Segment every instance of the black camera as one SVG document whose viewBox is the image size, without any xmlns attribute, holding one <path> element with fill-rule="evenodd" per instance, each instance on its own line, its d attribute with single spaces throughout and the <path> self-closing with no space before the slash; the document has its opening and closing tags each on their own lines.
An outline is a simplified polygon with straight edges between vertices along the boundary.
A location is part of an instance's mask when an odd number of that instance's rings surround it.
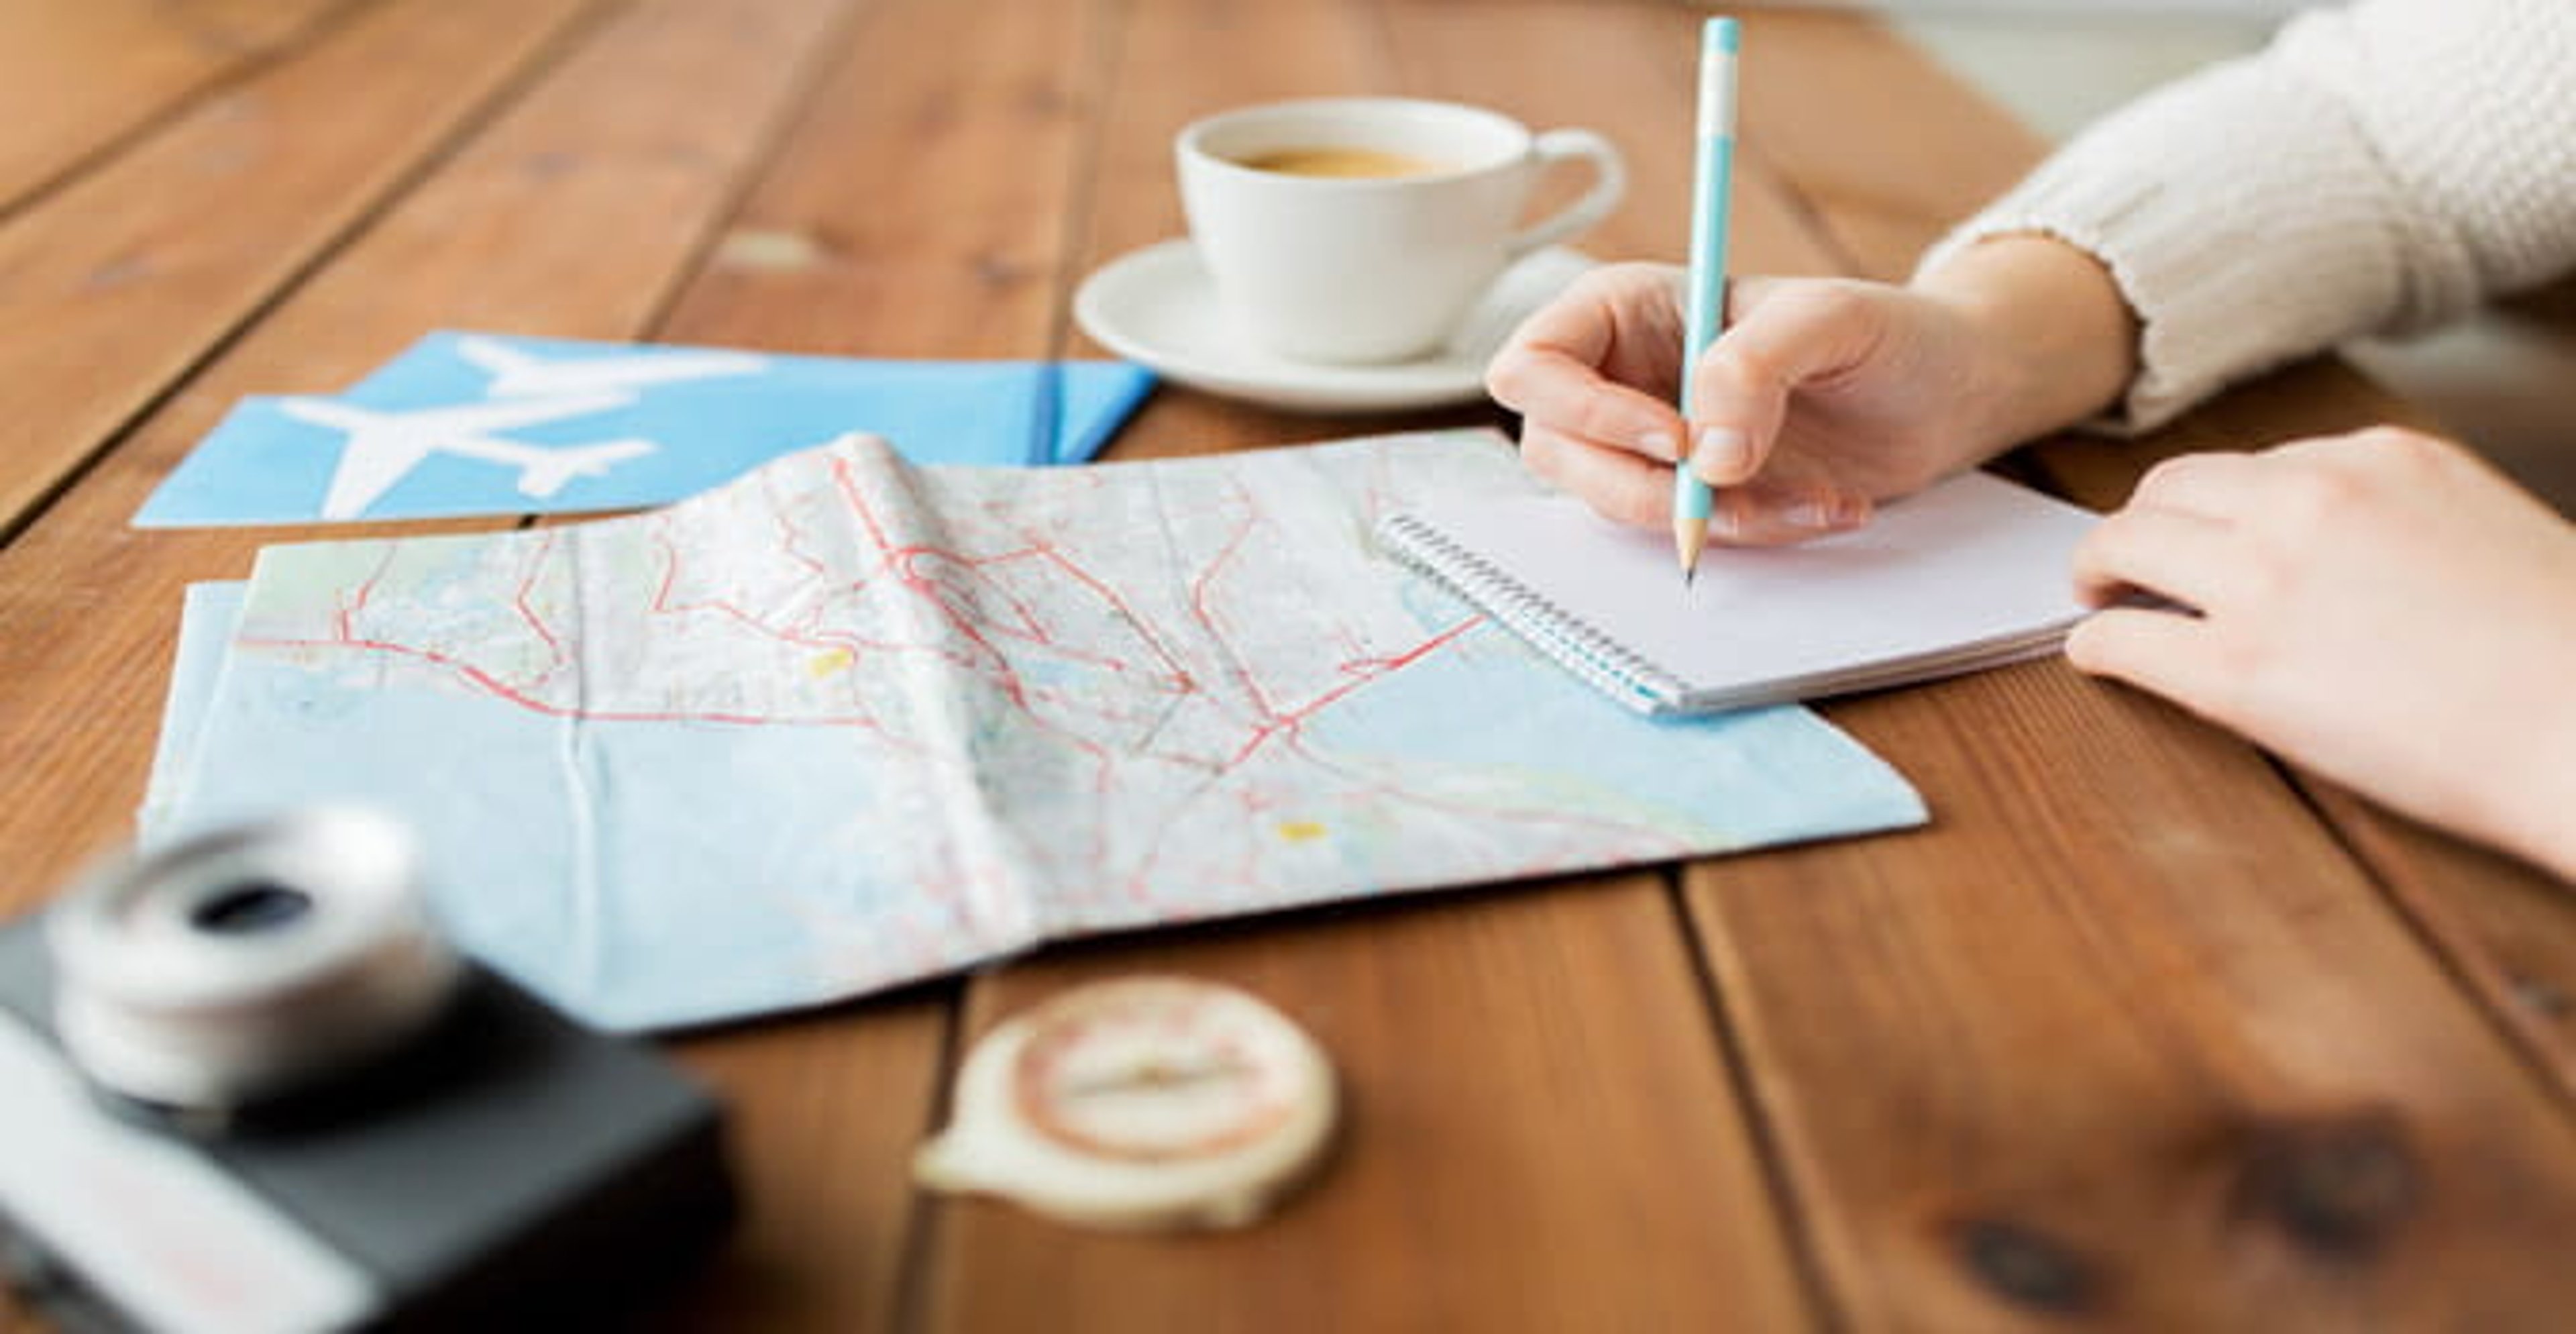
<svg viewBox="0 0 2576 1334">
<path fill-rule="evenodd" d="M 0 1272 L 23 1299 L 69 1329 L 242 1330 L 426 1329 L 592 1318 L 715 1239 L 733 1210 L 717 1103 L 645 1047 L 583 1028 L 446 945 L 421 902 L 409 840 L 400 827 L 367 812 L 324 808 L 196 837 L 91 874 L 43 914 L 0 927 Z"/>
</svg>

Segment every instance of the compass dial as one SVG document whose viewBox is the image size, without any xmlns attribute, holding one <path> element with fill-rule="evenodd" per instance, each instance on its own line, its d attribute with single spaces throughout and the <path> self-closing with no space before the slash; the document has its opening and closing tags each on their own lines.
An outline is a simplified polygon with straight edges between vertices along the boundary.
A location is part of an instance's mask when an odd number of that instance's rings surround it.
<svg viewBox="0 0 2576 1334">
<path fill-rule="evenodd" d="M 1289 1119 L 1304 1092 L 1306 1040 L 1274 1011 L 1239 992 L 1173 979 L 1149 979 L 1075 996 L 1037 1017 L 1014 1067 L 1014 1091 L 1026 1118 L 1043 1133 L 1079 1151 L 1145 1162 L 1224 1153 L 1254 1141 Z"/>
<path fill-rule="evenodd" d="M 1237 989 L 1185 978 L 1150 975 L 1079 987 L 997 1027 L 977 1043 L 959 1077 L 955 1120 L 917 1156 L 916 1176 L 934 1189 L 989 1191 L 1066 1221 L 1128 1227 L 1242 1224 L 1254 1218 L 1319 1160 L 1333 1125 L 1337 1095 L 1329 1063 L 1305 1032 L 1273 1008 Z"/>
</svg>

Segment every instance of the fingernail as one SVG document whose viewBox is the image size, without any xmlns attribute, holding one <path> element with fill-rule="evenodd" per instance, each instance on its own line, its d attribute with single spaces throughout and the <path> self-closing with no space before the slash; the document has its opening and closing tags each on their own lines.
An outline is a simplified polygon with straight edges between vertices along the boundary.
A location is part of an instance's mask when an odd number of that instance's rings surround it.
<svg viewBox="0 0 2576 1334">
<path fill-rule="evenodd" d="M 1692 462 L 1696 471 L 1728 477 L 1738 476 L 1744 470 L 1750 454 L 1749 443 L 1740 431 L 1728 427 L 1712 426 L 1699 430 Z"/>
<path fill-rule="evenodd" d="M 1836 526 L 1833 515 L 1826 505 L 1813 500 L 1802 500 L 1787 507 L 1782 514 L 1784 521 L 1794 527 L 1813 530 L 1827 529 Z"/>
<path fill-rule="evenodd" d="M 1655 431 L 1640 437 L 1639 444 L 1642 449 L 1656 458 L 1669 461 L 1679 457 L 1678 451 L 1674 437 L 1670 433 Z"/>
<path fill-rule="evenodd" d="M 1866 501 L 1854 496 L 1839 496 L 1831 503 L 1829 515 L 1831 525 L 1837 528 L 1855 527 L 1866 521 L 1869 507 Z"/>
</svg>

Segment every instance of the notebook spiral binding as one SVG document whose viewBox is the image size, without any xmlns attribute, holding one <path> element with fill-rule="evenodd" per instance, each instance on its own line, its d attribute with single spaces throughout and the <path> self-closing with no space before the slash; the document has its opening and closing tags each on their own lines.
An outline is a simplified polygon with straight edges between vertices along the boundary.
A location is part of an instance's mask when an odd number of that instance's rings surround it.
<svg viewBox="0 0 2576 1334">
<path fill-rule="evenodd" d="M 1474 605 L 1559 664 L 1643 713 L 1654 713 L 1676 707 L 1687 690 L 1686 684 L 1522 583 L 1416 516 L 1398 513 L 1379 523 L 1379 540 L 1396 558 Z"/>
</svg>

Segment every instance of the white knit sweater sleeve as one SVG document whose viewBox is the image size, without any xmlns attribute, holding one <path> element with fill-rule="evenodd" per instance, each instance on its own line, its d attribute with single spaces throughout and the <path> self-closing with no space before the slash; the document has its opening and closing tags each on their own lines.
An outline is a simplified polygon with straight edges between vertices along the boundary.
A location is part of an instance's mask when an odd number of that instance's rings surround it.
<svg viewBox="0 0 2576 1334">
<path fill-rule="evenodd" d="M 1922 271 L 1980 239 L 2019 232 L 2053 235 L 2103 260 L 2142 322 L 2139 371 L 2112 426 L 2143 430 L 2160 424 L 2233 380 L 2364 333 L 2422 328 L 2479 301 L 2576 268 L 2576 0 L 2364 0 L 2295 19 L 2264 52 L 2177 82 L 2100 121 L 1925 255 Z"/>
</svg>

